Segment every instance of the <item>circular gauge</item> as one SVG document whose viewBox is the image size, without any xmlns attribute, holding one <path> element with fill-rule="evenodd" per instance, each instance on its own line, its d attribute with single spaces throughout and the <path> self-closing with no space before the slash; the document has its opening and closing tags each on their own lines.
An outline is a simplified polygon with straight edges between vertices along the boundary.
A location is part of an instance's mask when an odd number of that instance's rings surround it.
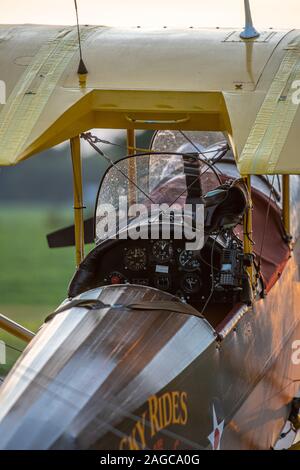
<svg viewBox="0 0 300 470">
<path fill-rule="evenodd" d="M 129 281 L 121 273 L 117 272 L 112 272 L 108 274 L 108 275 L 104 280 L 105 283 L 110 285 L 123 284 L 127 284 Z"/>
<path fill-rule="evenodd" d="M 124 260 L 125 268 L 134 271 L 141 271 L 146 269 L 147 259 L 146 250 L 141 248 L 132 248 L 134 249 L 129 249 L 125 252 L 125 256 Z"/>
<path fill-rule="evenodd" d="M 171 285 L 169 277 L 165 275 L 160 275 L 155 278 L 155 287 L 161 290 L 166 291 L 170 289 L 170 285 Z"/>
<path fill-rule="evenodd" d="M 189 250 L 184 250 L 180 253 L 179 258 L 179 262 L 180 266 L 183 270 L 190 271 L 195 271 L 200 269 L 200 263 L 199 259 L 197 259 L 194 252 Z"/>
<path fill-rule="evenodd" d="M 152 253 L 155 260 L 162 263 L 167 262 L 171 260 L 173 255 L 173 249 L 171 243 L 165 240 L 158 240 L 153 244 Z"/>
<path fill-rule="evenodd" d="M 183 279 L 182 284 L 182 286 L 185 292 L 193 294 L 197 293 L 200 289 L 202 284 L 200 277 L 196 274 L 186 274 Z"/>
</svg>

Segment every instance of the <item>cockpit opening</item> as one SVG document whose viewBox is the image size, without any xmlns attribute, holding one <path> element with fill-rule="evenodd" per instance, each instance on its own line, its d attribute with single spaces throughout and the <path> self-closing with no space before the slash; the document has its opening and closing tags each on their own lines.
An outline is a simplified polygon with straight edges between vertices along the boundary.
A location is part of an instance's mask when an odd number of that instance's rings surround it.
<svg viewBox="0 0 300 470">
<path fill-rule="evenodd" d="M 81 264 L 70 285 L 69 296 L 73 297 L 89 289 L 106 285 L 132 284 L 152 287 L 172 294 L 195 308 L 216 328 L 238 303 L 250 303 L 253 295 L 261 295 L 274 280 L 274 274 L 287 256 L 288 247 L 284 239 L 281 217 L 281 189 L 279 179 L 272 183 L 266 177 L 253 179 L 252 201 L 246 185 L 239 173 L 229 143 L 223 134 L 218 132 L 202 132 L 158 131 L 153 138 L 150 152 L 131 155 L 111 164 L 100 184 L 95 213 L 95 230 L 96 246 Z M 253 203 L 254 226 L 263 217 L 268 203 L 270 207 L 270 219 L 268 230 L 277 227 L 274 252 L 261 255 L 257 262 L 260 249 L 260 231 L 254 229 L 253 239 L 254 255 L 254 264 L 257 269 L 257 293 L 253 292 L 247 269 L 252 260 L 244 254 L 243 243 L 244 232 L 243 218 Z M 189 222 L 193 231 L 203 230 L 202 246 L 197 249 L 187 248 L 189 241 L 183 229 L 186 222 L 186 218 L 174 216 L 174 208 L 184 209 L 189 206 Z M 202 224 L 199 229 L 196 216 L 198 206 L 203 208 Z M 166 219 L 166 208 L 170 209 Z"/>
</svg>

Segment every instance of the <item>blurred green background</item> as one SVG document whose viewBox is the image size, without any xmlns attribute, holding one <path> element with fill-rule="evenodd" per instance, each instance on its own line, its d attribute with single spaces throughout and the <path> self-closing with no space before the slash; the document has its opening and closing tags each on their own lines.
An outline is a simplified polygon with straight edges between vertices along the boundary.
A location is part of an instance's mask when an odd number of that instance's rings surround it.
<svg viewBox="0 0 300 470">
<path fill-rule="evenodd" d="M 75 270 L 75 254 L 73 248 L 48 249 L 46 234 L 69 225 L 73 224 L 73 200 L 72 169 L 69 145 L 65 144 L 23 162 L 17 166 L 0 169 L 0 309 L 1 313 L 15 320 L 35 332 L 43 322 L 46 316 L 54 310 L 66 297 L 68 285 Z M 93 213 L 95 200 L 101 174 L 107 165 L 95 152 L 91 153 L 89 149 L 83 145 L 83 176 L 85 209 L 85 219 Z M 0 365 L 0 377 L 4 376 L 25 347 L 25 343 L 0 330 L 0 339 L 6 342 L 6 365 Z M 126 151 L 121 148 L 105 146 L 105 151 L 113 157 L 118 157 Z M 118 133 L 112 136 L 113 140 L 124 146 L 124 136 Z M 92 247 L 85 247 L 87 251 Z"/>
<path fill-rule="evenodd" d="M 55 210 L 44 207 L 5 207 L 1 206 L 1 226 L 0 235 L 1 257 L 0 284 L 0 312 L 5 315 L 19 322 L 31 330 L 36 331 L 48 313 L 52 311 L 66 296 L 66 290 L 68 282 L 74 270 L 74 260 L 72 248 L 49 250 L 46 243 L 45 234 L 58 226 L 64 226 L 67 220 L 71 221 L 71 212 L 59 207 Z M 7 345 L 6 350 L 7 362 L 6 366 L 0 366 L 0 376 L 5 374 L 19 355 L 12 347 L 22 350 L 25 344 L 0 330 L 0 339 L 5 341 Z"/>
</svg>

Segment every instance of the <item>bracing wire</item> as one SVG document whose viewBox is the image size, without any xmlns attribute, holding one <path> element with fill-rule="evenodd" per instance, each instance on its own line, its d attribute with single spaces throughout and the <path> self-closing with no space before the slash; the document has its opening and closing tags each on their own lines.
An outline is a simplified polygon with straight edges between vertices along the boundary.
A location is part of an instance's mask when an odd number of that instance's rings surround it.
<svg viewBox="0 0 300 470">
<path fill-rule="evenodd" d="M 134 146 L 136 147 L 129 147 L 136 152 L 141 152 L 147 154 L 156 155 L 154 154 L 163 155 L 167 155 L 169 154 L 176 155 L 176 152 L 167 152 L 165 153 L 161 151 L 156 151 L 151 148 L 141 148 Z M 126 145 L 113 142 L 97 137 L 97 142 L 106 145 L 114 146 L 120 148 L 124 149 Z M 199 150 L 193 142 L 193 145 L 196 151 L 194 152 L 205 157 L 210 154 L 214 153 L 215 155 L 216 151 L 215 149 L 202 151 Z M 135 153 L 127 156 L 131 156 L 134 157 L 138 155 Z M 227 151 L 231 148 L 227 145 L 226 147 Z M 219 148 L 223 150 L 223 147 Z"/>
<path fill-rule="evenodd" d="M 108 163 L 113 167 L 139 191 L 153 204 L 156 202 L 133 180 L 121 169 L 117 163 L 114 163 L 112 159 L 106 154 L 95 144 L 101 140 L 96 136 L 95 136 L 90 133 L 81 134 L 81 137 L 88 142 L 91 147 L 98 153 L 105 158 Z M 214 167 L 214 166 L 227 152 L 227 145 L 220 157 L 212 163 L 210 163 L 206 160 L 203 160 L 195 155 L 189 154 L 169 152 L 151 152 L 151 155 L 176 155 L 180 156 L 187 155 L 192 158 L 199 159 L 202 163 L 206 165 L 206 169 L 202 172 L 200 174 L 172 203 L 171 206 L 173 206 L 186 192 L 188 190 L 210 169 L 214 172 L 220 184 L 221 184 L 220 178 Z M 143 156 L 149 154 L 135 154 L 134 157 Z M 165 214 L 162 210 L 158 216 L 159 218 L 161 214 Z M 128 157 L 130 156 L 126 156 L 123 160 Z"/>
<path fill-rule="evenodd" d="M 259 255 L 258 262 L 258 270 L 260 271 L 263 252 L 265 241 L 268 223 L 269 221 L 269 217 L 270 213 L 271 203 L 274 187 L 275 180 L 275 176 L 274 174 L 272 179 L 270 193 L 268 200 L 267 212 L 266 215 L 264 227 L 262 241 Z"/>
<path fill-rule="evenodd" d="M 196 157 L 195 155 L 187 153 L 167 152 L 158 152 L 152 151 L 148 153 L 138 154 L 132 155 L 135 157 L 151 155 L 161 155 L 182 156 L 186 155 L 192 158 L 198 159 L 207 167 L 177 198 L 173 201 L 171 205 L 174 205 L 180 198 L 189 189 L 210 169 L 214 172 L 220 184 L 221 184 L 220 178 L 214 167 L 215 164 L 223 158 L 224 154 L 226 154 L 228 150 L 227 145 L 226 147 L 218 159 L 211 163 L 205 160 Z M 80 135 L 82 138 L 87 141 L 92 148 L 98 153 L 106 159 L 119 173 L 139 190 L 151 203 L 155 203 L 147 193 L 141 188 L 131 179 L 119 167 L 116 163 L 95 144 L 97 143 L 101 143 L 101 139 L 88 133 Z M 123 160 L 131 156 L 127 155 Z M 110 143 L 106 141 L 107 144 Z"/>
<path fill-rule="evenodd" d="M 117 163 L 114 163 L 112 159 L 107 155 L 96 145 L 97 139 L 97 137 L 87 134 L 82 134 L 82 136 L 89 144 L 95 151 L 105 158 L 108 163 L 109 163 L 129 182 L 139 191 L 153 204 L 155 204 L 155 203 L 152 199 L 149 194 L 148 194 L 137 184 L 119 167 Z"/>
<path fill-rule="evenodd" d="M 145 156 L 150 155 L 161 155 L 182 156 L 187 155 L 202 162 L 206 167 L 206 169 L 200 173 L 188 187 L 183 190 L 181 194 L 179 194 L 171 204 L 170 207 L 174 206 L 179 199 L 191 188 L 206 174 L 209 169 L 213 171 L 217 178 L 220 184 L 222 183 L 219 175 L 214 167 L 226 154 L 229 149 L 228 143 L 226 146 L 218 157 L 211 164 L 208 160 L 200 158 L 198 150 L 198 156 L 189 153 L 171 152 L 152 152 L 140 154 L 135 154 L 134 157 Z M 103 142 L 101 143 L 109 144 L 109 141 L 103 141 L 96 136 L 89 133 L 83 133 L 80 137 L 88 142 L 91 147 L 98 153 L 105 158 L 106 161 L 113 167 L 139 191 L 153 204 L 156 204 L 151 197 L 133 180 L 121 169 L 117 163 L 116 163 L 95 144 Z M 155 222 L 159 220 L 160 216 L 165 214 L 165 211 L 160 210 L 159 215 L 152 221 Z M 127 154 L 121 161 L 125 160 L 125 159 L 131 157 Z M 115 144 L 118 146 L 120 144 Z"/>
</svg>

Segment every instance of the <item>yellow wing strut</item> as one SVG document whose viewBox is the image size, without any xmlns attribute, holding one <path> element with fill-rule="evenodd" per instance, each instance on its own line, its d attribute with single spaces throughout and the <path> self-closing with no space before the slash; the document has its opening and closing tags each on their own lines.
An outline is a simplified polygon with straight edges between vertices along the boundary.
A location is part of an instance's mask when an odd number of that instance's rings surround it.
<svg viewBox="0 0 300 470">
<path fill-rule="evenodd" d="M 34 333 L 17 323 L 12 320 L 1 314 L 0 315 L 0 328 L 18 338 L 28 343 L 32 340 L 35 335 Z"/>
<path fill-rule="evenodd" d="M 132 154 L 135 153 L 135 147 L 136 143 L 135 134 L 135 130 L 133 129 L 128 129 L 127 132 L 127 148 L 128 154 Z M 137 181 L 137 173 L 136 160 L 137 159 L 133 158 L 132 159 L 128 159 L 128 176 L 132 182 L 133 181 L 136 185 Z M 136 204 L 137 200 L 136 188 L 132 183 L 128 182 L 129 186 L 128 191 L 128 201 L 129 205 L 131 205 Z"/>
<path fill-rule="evenodd" d="M 74 213 L 75 235 L 76 259 L 76 265 L 78 266 L 84 258 L 84 227 L 83 208 L 84 210 L 83 201 L 82 174 L 81 164 L 80 141 L 79 135 L 70 140 L 73 171 L 74 204 Z"/>
</svg>

